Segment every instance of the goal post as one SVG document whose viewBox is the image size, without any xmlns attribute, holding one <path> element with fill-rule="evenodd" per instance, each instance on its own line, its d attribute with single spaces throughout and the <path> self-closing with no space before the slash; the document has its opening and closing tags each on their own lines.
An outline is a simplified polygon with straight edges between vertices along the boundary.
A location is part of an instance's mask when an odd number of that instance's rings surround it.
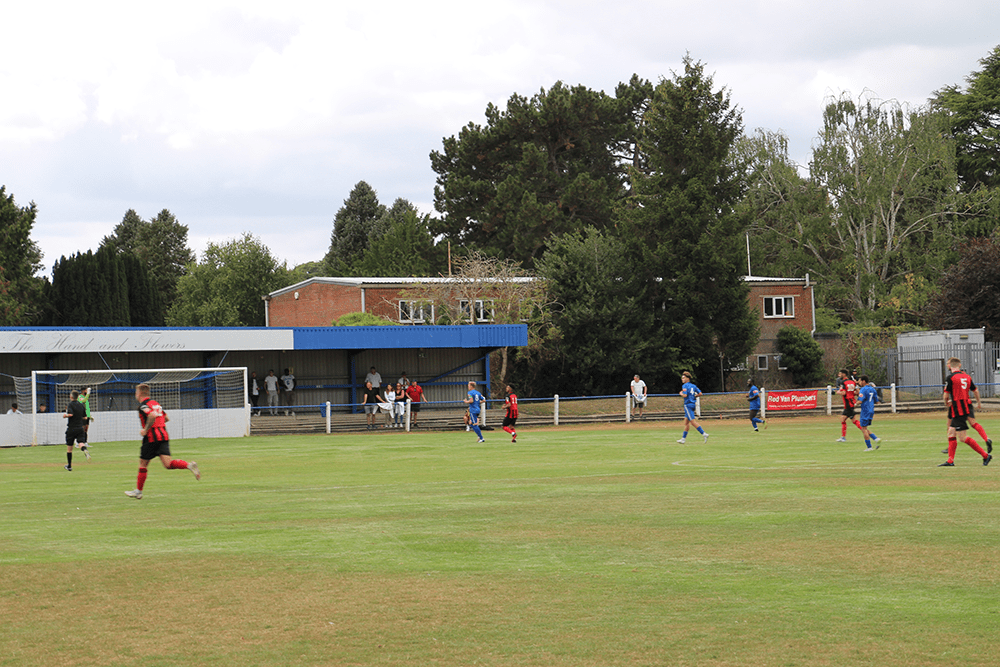
<svg viewBox="0 0 1000 667">
<path fill-rule="evenodd" d="M 205 437 L 244 437 L 250 434 L 250 406 L 247 396 L 248 371 L 246 367 L 220 367 L 129 370 L 67 370 L 33 371 L 29 382 L 15 381 L 19 404 L 30 408 L 30 444 L 57 444 L 65 441 L 66 418 L 62 417 L 70 401 L 71 392 L 90 388 L 89 407 L 93 421 L 88 430 L 88 441 L 92 443 L 137 440 L 140 429 L 134 388 L 141 383 L 149 384 L 151 397 L 163 406 L 170 418 L 167 428 L 172 440 Z"/>
</svg>

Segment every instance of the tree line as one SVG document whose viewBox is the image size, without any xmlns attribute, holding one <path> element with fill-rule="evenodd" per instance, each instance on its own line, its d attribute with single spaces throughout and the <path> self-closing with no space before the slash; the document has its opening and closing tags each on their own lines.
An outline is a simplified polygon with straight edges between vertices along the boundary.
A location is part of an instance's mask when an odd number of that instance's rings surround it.
<svg viewBox="0 0 1000 667">
<path fill-rule="evenodd" d="M 504 107 L 488 105 L 484 124 L 470 123 L 431 152 L 436 216 L 425 215 L 403 198 L 386 207 L 368 182 L 358 182 L 335 215 L 327 255 L 289 270 L 252 234 L 207 248 L 198 262 L 187 246 L 187 229 L 166 210 L 146 221 L 130 210 L 96 251 L 58 260 L 50 280 L 37 278 L 41 254 L 29 238 L 36 205 L 19 208 L 0 186 L 0 251 L 0 322 L 81 325 L 80 293 L 109 306 L 96 309 L 109 325 L 262 326 L 261 295 L 310 276 L 433 276 L 448 273 L 449 262 L 496 260 L 507 270 L 538 277 L 546 296 L 530 300 L 546 306 L 518 317 L 532 322 L 532 344 L 504 359 L 514 380 L 538 392 L 619 393 L 621 382 L 637 371 L 656 386 L 672 388 L 681 369 L 694 370 L 703 389 L 719 388 L 723 369 L 739 365 L 757 342 L 756 323 L 743 281 L 748 259 L 755 275 L 814 278 L 822 326 L 999 326 L 996 282 L 969 293 L 968 275 L 988 276 L 989 252 L 998 255 L 1000 86 L 1000 50 L 997 46 L 964 81 L 937 91 L 919 108 L 847 93 L 827 101 L 808 166 L 793 163 L 783 133 L 761 129 L 745 133 L 740 110 L 725 87 L 717 87 L 702 63 L 685 56 L 682 69 L 654 83 L 634 76 L 610 94 L 560 82 L 529 97 L 513 94 Z"/>
</svg>

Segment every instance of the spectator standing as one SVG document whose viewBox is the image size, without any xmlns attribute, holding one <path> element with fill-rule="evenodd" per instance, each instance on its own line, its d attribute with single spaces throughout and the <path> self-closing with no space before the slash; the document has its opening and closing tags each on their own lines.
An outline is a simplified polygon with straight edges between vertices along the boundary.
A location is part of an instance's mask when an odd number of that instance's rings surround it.
<svg viewBox="0 0 1000 667">
<path fill-rule="evenodd" d="M 395 428 L 401 428 L 404 426 L 403 422 L 404 418 L 406 401 L 407 396 L 402 384 L 398 383 L 395 388 L 394 418 Z"/>
<path fill-rule="evenodd" d="M 385 401 L 380 395 L 380 390 L 369 381 L 366 381 L 366 387 L 363 396 L 362 404 L 366 415 L 367 430 L 375 430 L 375 415 L 378 408 L 378 404 Z"/>
<path fill-rule="evenodd" d="M 401 385 L 404 392 L 408 388 L 411 383 L 407 376 L 407 372 L 405 370 L 401 372 L 401 376 L 397 381 L 397 385 Z"/>
<path fill-rule="evenodd" d="M 645 382 L 641 380 L 639 374 L 635 374 L 633 380 L 630 385 L 630 390 L 632 395 L 633 405 L 633 417 L 635 417 L 635 412 L 638 408 L 638 418 L 643 419 L 643 411 L 647 398 L 647 387 Z"/>
<path fill-rule="evenodd" d="M 294 392 L 296 385 L 295 375 L 291 373 L 289 368 L 285 368 L 284 373 L 280 379 L 282 383 L 285 396 L 285 404 L 286 406 L 285 415 L 288 416 L 290 411 L 286 408 L 291 408 L 295 406 L 295 399 Z M 291 415 L 295 415 L 295 410 L 291 411 Z"/>
<path fill-rule="evenodd" d="M 278 406 L 278 385 L 279 379 L 274 374 L 273 369 L 270 369 L 264 381 L 268 394 L 268 404 L 270 409 L 270 413 L 272 416 L 276 414 L 276 409 Z"/>
<path fill-rule="evenodd" d="M 384 428 L 388 428 L 392 427 L 395 410 L 395 403 L 396 395 L 394 386 L 390 383 L 388 383 L 383 394 L 385 401 L 381 406 L 386 413 Z"/>
<path fill-rule="evenodd" d="M 259 414 L 258 405 L 261 387 L 255 371 L 251 373 L 248 390 L 250 396 L 248 396 L 254 412 Z"/>
<path fill-rule="evenodd" d="M 21 415 L 24 413 L 18 409 L 18 405 L 15 401 L 15 403 L 12 403 L 12 407 L 8 410 L 6 414 L 12 414 Z"/>
<path fill-rule="evenodd" d="M 417 425 L 417 415 L 419 414 L 424 391 L 415 379 L 406 389 L 406 393 L 411 402 L 411 426 L 416 427 Z"/>
<path fill-rule="evenodd" d="M 370 382 L 374 388 L 380 388 L 382 383 L 382 377 L 377 371 L 375 366 L 372 366 L 369 372 L 366 376 L 365 381 L 366 383 Z"/>
</svg>

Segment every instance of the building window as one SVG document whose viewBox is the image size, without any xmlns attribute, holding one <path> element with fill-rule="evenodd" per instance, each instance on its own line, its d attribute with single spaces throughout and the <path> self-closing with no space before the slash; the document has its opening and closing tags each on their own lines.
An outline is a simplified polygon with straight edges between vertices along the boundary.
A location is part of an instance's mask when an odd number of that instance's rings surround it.
<svg viewBox="0 0 1000 667">
<path fill-rule="evenodd" d="M 767 355 L 757 355 L 757 371 L 764 371 L 768 370 L 768 359 Z"/>
<path fill-rule="evenodd" d="M 494 318 L 494 303 L 492 299 L 475 300 L 475 322 L 491 322 Z M 469 300 L 460 300 L 460 309 L 464 320 L 470 320 Z"/>
<path fill-rule="evenodd" d="M 763 312 L 765 318 L 780 318 L 785 317 L 790 318 L 794 317 L 794 297 L 774 297 L 768 296 L 763 298 L 764 304 L 764 308 Z"/>
<path fill-rule="evenodd" d="M 409 301 L 401 300 L 399 303 L 399 321 L 402 323 L 424 323 L 428 321 L 434 322 L 434 309 L 433 304 L 422 303 L 414 301 Z"/>
</svg>

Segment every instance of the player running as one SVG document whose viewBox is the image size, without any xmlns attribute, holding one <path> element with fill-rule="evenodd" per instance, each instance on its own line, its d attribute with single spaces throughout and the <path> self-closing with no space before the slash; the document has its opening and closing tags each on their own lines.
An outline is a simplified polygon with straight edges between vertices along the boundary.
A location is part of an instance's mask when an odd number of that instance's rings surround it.
<svg viewBox="0 0 1000 667">
<path fill-rule="evenodd" d="M 953 467 L 959 438 L 982 456 L 984 466 L 988 465 L 992 459 L 991 453 L 986 452 L 972 438 L 967 436 L 968 427 L 967 422 L 969 416 L 972 412 L 970 393 L 976 396 L 977 406 L 981 408 L 979 391 L 970 376 L 961 370 L 961 361 L 956 358 L 950 358 L 947 363 L 950 371 L 945 384 L 942 398 L 949 409 L 948 447 L 948 460 L 938 467 Z"/>
<path fill-rule="evenodd" d="M 479 438 L 478 442 L 485 442 L 479 426 L 479 422 L 481 410 L 481 405 L 486 399 L 476 388 L 476 381 L 469 381 L 467 397 L 464 401 L 468 405 L 469 417 L 469 425 Z"/>
<path fill-rule="evenodd" d="M 169 417 L 160 404 L 150 397 L 150 386 L 144 383 L 136 386 L 135 397 L 140 404 L 138 409 L 140 418 L 142 441 L 136 489 L 125 492 L 125 495 L 138 500 L 143 498 L 143 490 L 147 475 L 149 461 L 158 457 L 166 469 L 189 469 L 194 475 L 197 481 L 201 479 L 200 470 L 195 462 L 187 462 L 177 459 L 171 459 L 168 434 L 165 425 Z"/>
<path fill-rule="evenodd" d="M 846 442 L 847 422 L 850 419 L 861 431 L 861 426 L 858 420 L 854 418 L 855 414 L 857 384 L 847 370 L 840 370 L 838 375 L 840 386 L 836 393 L 842 396 L 844 405 L 841 417 L 841 436 L 836 442 Z"/>
<path fill-rule="evenodd" d="M 510 385 L 506 385 L 505 390 L 506 395 L 505 402 L 506 413 L 502 425 L 503 430 L 511 434 L 512 438 L 511 442 L 516 444 L 516 432 L 515 428 L 518 415 L 518 406 L 517 397 Z"/>
<path fill-rule="evenodd" d="M 860 425 L 865 441 L 866 447 L 865 451 L 869 452 L 879 448 L 880 439 L 869 429 L 874 419 L 874 404 L 880 400 L 878 396 L 877 389 L 874 385 L 870 383 L 867 375 L 862 375 L 858 381 L 861 386 L 858 392 L 858 402 L 860 405 Z M 873 450 L 872 440 L 876 443 Z"/>
<path fill-rule="evenodd" d="M 68 419 L 65 437 L 67 449 L 67 464 L 63 467 L 68 471 L 72 472 L 72 462 L 74 443 L 78 444 L 89 462 L 91 458 L 88 449 L 86 428 L 84 428 L 86 411 L 83 404 L 79 400 L 80 392 L 74 389 L 70 395 L 70 401 L 63 416 Z"/>
<path fill-rule="evenodd" d="M 682 383 L 682 388 L 679 394 L 684 400 L 684 430 L 681 437 L 677 442 L 684 445 L 690 426 L 696 428 L 699 433 L 703 435 L 703 442 L 707 443 L 709 435 L 702 428 L 696 419 L 696 410 L 697 398 L 702 395 L 701 390 L 692 382 L 690 373 L 686 371 L 681 375 Z"/>
<path fill-rule="evenodd" d="M 748 392 L 747 399 L 749 403 L 749 416 L 754 432 L 759 432 L 758 424 L 763 424 L 766 431 L 767 425 L 766 420 L 757 417 L 760 412 L 761 404 L 761 397 L 759 388 L 753 383 L 752 379 L 747 379 Z"/>
</svg>

